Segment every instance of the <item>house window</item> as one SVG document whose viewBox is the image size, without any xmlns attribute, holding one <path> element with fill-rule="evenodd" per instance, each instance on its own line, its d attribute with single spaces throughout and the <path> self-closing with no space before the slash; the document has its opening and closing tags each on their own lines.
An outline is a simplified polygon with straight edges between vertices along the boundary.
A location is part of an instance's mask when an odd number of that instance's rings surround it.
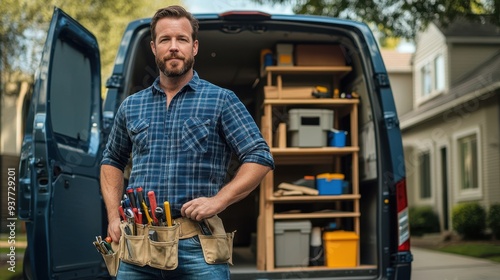
<svg viewBox="0 0 500 280">
<path fill-rule="evenodd" d="M 419 155 L 420 168 L 419 172 L 420 186 L 420 198 L 423 199 L 431 198 L 431 178 L 430 153 L 428 152 L 424 152 Z"/>
<path fill-rule="evenodd" d="M 421 70 L 422 84 L 422 96 L 424 97 L 429 96 L 432 90 L 432 82 L 431 69 L 430 64 L 427 64 L 423 66 Z"/>
<path fill-rule="evenodd" d="M 434 88 L 436 91 L 440 91 L 444 89 L 445 83 L 444 64 L 444 60 L 443 55 L 438 55 L 434 60 Z"/>
<path fill-rule="evenodd" d="M 477 138 L 477 134 L 466 136 L 458 139 L 458 143 L 459 168 L 460 180 L 459 182 L 461 190 L 473 190 L 479 188 L 478 179 L 478 157 Z"/>
<path fill-rule="evenodd" d="M 420 76 L 421 90 L 419 95 L 420 101 L 424 101 L 433 96 L 441 93 L 445 88 L 445 62 L 443 53 L 436 56 L 432 58 L 434 59 L 428 61 L 421 65 L 420 72 Z"/>
</svg>

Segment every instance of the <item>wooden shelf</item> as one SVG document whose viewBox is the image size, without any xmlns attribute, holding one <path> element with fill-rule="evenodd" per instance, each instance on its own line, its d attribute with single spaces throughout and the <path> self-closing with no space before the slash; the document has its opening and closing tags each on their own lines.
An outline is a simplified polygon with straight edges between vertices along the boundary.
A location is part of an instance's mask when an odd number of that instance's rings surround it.
<svg viewBox="0 0 500 280">
<path fill-rule="evenodd" d="M 319 98 L 315 99 L 265 99 L 263 103 L 265 105 L 321 105 L 325 105 L 329 107 L 341 106 L 359 104 L 359 99 L 355 99 L 353 98 L 349 99 L 345 98 Z"/>
<path fill-rule="evenodd" d="M 338 88 L 341 78 L 352 70 L 350 66 L 328 67 L 268 66 L 267 71 L 267 86 L 276 91 L 276 96 L 265 98 L 263 102 L 263 116 L 261 120 L 261 132 L 271 149 L 277 169 L 287 165 L 308 165 L 319 170 L 326 168 L 332 172 L 337 172 L 341 171 L 342 157 L 350 157 L 350 165 L 344 170 L 350 170 L 348 175 L 350 182 L 351 194 L 321 196 L 274 196 L 275 184 L 274 171 L 269 172 L 261 183 L 259 201 L 260 215 L 258 219 L 257 243 L 257 266 L 259 270 L 275 271 L 282 269 L 286 270 L 295 269 L 291 267 L 283 268 L 275 268 L 275 262 L 274 225 L 276 220 L 343 219 L 348 219 L 352 221 L 353 231 L 360 236 L 360 207 L 358 154 L 360 150 L 358 143 L 358 111 L 359 99 L 324 98 L 311 98 L 306 94 L 303 99 L 297 98 L 297 93 L 291 92 L 294 88 L 283 84 L 282 74 L 305 74 L 310 75 L 331 74 L 331 84 Z M 282 126 L 283 121 L 280 121 L 280 125 L 276 131 L 275 127 L 276 115 L 272 108 L 282 106 L 330 109 L 334 108 L 335 113 L 333 128 L 340 128 L 339 120 L 345 116 L 349 116 L 349 127 L 347 127 L 350 146 L 342 147 L 287 147 L 286 138 L 286 125 Z M 304 204 L 312 204 L 322 202 L 325 206 L 318 208 L 322 211 L 310 212 L 276 212 L 276 204 Z M 333 269 L 326 267 L 301 267 L 301 270 Z M 347 202 L 353 207 L 348 209 L 342 209 L 343 202 Z M 366 269 L 365 265 L 360 267 L 358 258 L 358 266 L 348 269 Z M 273 74 L 276 78 L 275 89 L 272 82 Z M 277 143 L 273 143 L 273 136 L 276 132 Z M 322 75 L 328 79 L 327 75 Z M 295 175 L 290 173 L 290 177 Z"/>
<path fill-rule="evenodd" d="M 347 269 L 352 270 L 366 270 L 373 269 L 373 270 L 377 269 L 377 265 L 358 265 L 360 266 L 350 267 L 337 267 L 333 268 L 325 266 L 321 266 L 293 267 L 278 267 L 273 270 L 276 272 L 297 271 L 301 271 L 308 270 L 306 271 L 317 270 L 343 270 Z"/>
<path fill-rule="evenodd" d="M 268 66 L 264 69 L 269 73 L 282 74 L 307 74 L 330 73 L 336 73 L 340 74 L 345 73 L 352 71 L 352 66 Z"/>
<path fill-rule="evenodd" d="M 281 99 L 283 93 L 283 89 L 286 89 L 287 87 L 283 85 L 283 81 L 282 76 L 284 74 L 306 75 L 331 74 L 333 83 L 336 86 L 343 77 L 351 71 L 352 71 L 352 67 L 348 66 L 269 66 L 266 67 L 267 77 L 267 86 L 269 87 L 273 86 L 273 75 L 277 76 L 276 77 L 276 95 L 278 99 Z M 269 95 L 274 97 L 274 94 Z"/>
<path fill-rule="evenodd" d="M 272 196 L 268 199 L 276 203 L 284 202 L 282 203 L 301 202 L 307 203 L 308 202 L 328 201 L 349 200 L 359 199 L 362 197 L 358 194 L 345 194 L 343 195 L 323 195 L 311 196 L 313 195 L 307 196 L 286 196 L 280 197 Z"/>
<path fill-rule="evenodd" d="M 359 147 L 329 147 L 307 148 L 302 148 L 289 147 L 285 148 L 271 148 L 271 153 L 275 156 L 292 156 L 299 155 L 303 156 L 326 155 L 342 155 L 349 154 L 355 152 L 359 152 Z"/>
<path fill-rule="evenodd" d="M 360 213 L 358 212 L 319 212 L 317 213 L 276 213 L 272 216 L 275 220 L 280 219 L 311 219 L 332 218 L 349 218 L 360 217 Z"/>
</svg>

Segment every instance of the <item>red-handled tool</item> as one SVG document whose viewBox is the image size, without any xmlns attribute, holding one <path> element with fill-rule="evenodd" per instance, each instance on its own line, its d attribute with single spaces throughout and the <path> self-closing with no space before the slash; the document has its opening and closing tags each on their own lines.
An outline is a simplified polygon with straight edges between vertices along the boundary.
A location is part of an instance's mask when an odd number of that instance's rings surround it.
<svg viewBox="0 0 500 280">
<path fill-rule="evenodd" d="M 158 220 L 154 212 L 157 206 L 156 198 L 155 195 L 154 191 L 150 191 L 146 194 L 148 195 L 150 208 L 152 212 L 153 223 L 154 225 L 158 225 Z"/>
<path fill-rule="evenodd" d="M 127 218 L 124 211 L 123 207 L 120 205 L 119 208 L 119 212 L 121 216 L 124 221 L 127 221 Z"/>
<path fill-rule="evenodd" d="M 142 187 L 138 187 L 136 190 L 136 194 L 138 202 L 139 205 L 137 206 L 140 206 L 144 200 L 143 192 L 143 188 Z"/>
<path fill-rule="evenodd" d="M 127 195 L 130 201 L 130 203 L 132 208 L 136 208 L 138 207 L 136 202 L 136 198 L 134 193 L 134 189 L 132 187 L 128 187 L 126 190 Z"/>
<path fill-rule="evenodd" d="M 138 207 L 137 210 L 137 216 L 141 224 L 143 223 L 143 219 L 142 212 L 140 207 Z"/>
<path fill-rule="evenodd" d="M 138 208 L 132 208 L 134 215 L 135 222 L 138 224 L 142 224 L 142 214 L 140 217 L 139 214 Z"/>
</svg>

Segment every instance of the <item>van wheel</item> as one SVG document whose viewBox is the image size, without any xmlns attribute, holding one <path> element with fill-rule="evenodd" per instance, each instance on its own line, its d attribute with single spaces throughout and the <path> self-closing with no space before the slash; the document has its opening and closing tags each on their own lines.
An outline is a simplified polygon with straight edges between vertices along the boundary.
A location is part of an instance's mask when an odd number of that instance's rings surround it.
<svg viewBox="0 0 500 280">
<path fill-rule="evenodd" d="M 26 247 L 23 259 L 23 279 L 25 280 L 29 280 L 33 279 L 33 276 L 31 268 L 31 261 L 30 257 L 29 252 L 30 251 L 28 247 Z"/>
</svg>

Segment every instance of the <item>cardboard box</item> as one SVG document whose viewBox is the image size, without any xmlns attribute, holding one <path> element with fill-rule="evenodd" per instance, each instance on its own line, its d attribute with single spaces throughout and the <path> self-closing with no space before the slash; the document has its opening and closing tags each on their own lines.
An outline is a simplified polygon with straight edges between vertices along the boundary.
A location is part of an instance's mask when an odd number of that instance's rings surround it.
<svg viewBox="0 0 500 280">
<path fill-rule="evenodd" d="M 293 45 L 291 44 L 278 44 L 276 45 L 277 59 L 277 65 L 280 66 L 292 66 L 294 65 L 293 56 Z"/>
<path fill-rule="evenodd" d="M 311 86 L 305 87 L 285 87 L 281 88 L 281 92 L 279 92 L 279 88 L 275 86 L 264 86 L 265 99 L 311 99 L 316 98 L 312 94 L 315 88 Z"/>
<path fill-rule="evenodd" d="M 325 263 L 327 267 L 335 268 L 336 267 L 353 267 L 357 266 L 358 245 L 358 235 L 354 232 L 339 230 L 340 231 L 324 232 L 323 235 L 323 241 L 325 252 Z"/>
<path fill-rule="evenodd" d="M 315 45 L 309 44 L 299 44 L 295 46 L 295 54 L 294 52 L 296 66 L 346 66 L 346 62 L 344 54 L 340 46 L 339 45 L 325 44 L 319 44 Z"/>
</svg>

